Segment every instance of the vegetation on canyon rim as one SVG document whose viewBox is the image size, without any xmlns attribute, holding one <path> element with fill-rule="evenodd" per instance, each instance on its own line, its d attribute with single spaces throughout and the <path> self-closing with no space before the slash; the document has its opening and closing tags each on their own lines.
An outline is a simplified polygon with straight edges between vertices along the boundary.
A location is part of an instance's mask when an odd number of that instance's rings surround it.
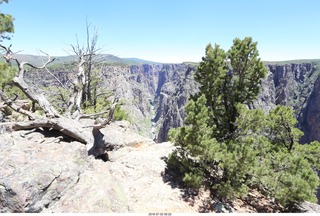
<svg viewBox="0 0 320 216">
<path fill-rule="evenodd" d="M 235 39 L 232 47 L 226 52 L 217 45 L 213 46 L 209 44 L 206 48 L 206 55 L 200 64 L 194 78 L 200 83 L 200 92 L 192 97 L 185 109 L 187 114 L 183 127 L 171 130 L 169 136 L 178 148 L 170 155 L 168 166 L 181 173 L 184 181 L 189 187 L 198 188 L 204 186 L 210 189 L 212 193 L 222 199 L 229 199 L 245 196 L 250 188 L 256 188 L 274 198 L 287 208 L 306 200 L 311 201 L 316 201 L 315 193 L 320 181 L 314 171 L 320 168 L 320 146 L 318 142 L 302 145 L 297 142 L 302 135 L 301 131 L 295 127 L 297 121 L 293 116 L 293 111 L 289 107 L 278 106 L 267 113 L 253 107 L 253 102 L 257 97 L 260 90 L 261 79 L 265 77 L 267 70 L 260 59 L 256 44 L 250 37 L 243 39 Z M 86 70 L 92 78 L 83 86 L 82 109 L 89 113 L 100 112 L 105 106 L 105 98 L 98 98 L 98 86 L 91 63 L 92 53 L 96 51 L 95 47 L 88 45 L 88 50 L 83 50 L 77 44 L 73 50 L 81 57 L 84 51 L 88 51 Z M 5 63 L 1 63 L 0 68 L 1 95 L 6 95 L 6 110 L 10 104 L 10 99 L 19 90 L 11 88 L 11 82 L 18 72 Z M 0 41 L 9 38 L 8 33 L 14 32 L 12 15 L 0 14 Z M 115 106 L 115 118 L 126 118 L 126 114 L 121 111 L 119 106 Z M 70 107 L 71 111 L 75 112 L 78 108 Z M 79 69 L 83 63 L 79 58 Z M 58 112 L 66 112 L 67 108 Z M 7 1 L 0 0 L 0 4 Z M 21 97 L 23 93 L 19 89 Z M 29 112 L 31 119 L 33 114 Z"/>
<path fill-rule="evenodd" d="M 235 38 L 232 46 L 228 51 L 222 50 L 218 44 L 213 47 L 210 43 L 206 48 L 206 54 L 196 71 L 195 78 L 200 85 L 200 92 L 193 96 L 185 108 L 187 115 L 183 127 L 172 129 L 169 133 L 170 139 L 177 148 L 170 156 L 168 162 L 168 167 L 181 173 L 184 182 L 187 186 L 197 189 L 203 186 L 211 190 L 213 196 L 217 196 L 221 199 L 230 199 L 246 196 L 250 188 L 256 188 L 267 195 L 273 197 L 285 207 L 289 209 L 295 205 L 306 200 L 316 202 L 316 189 L 320 182 L 314 169 L 319 169 L 320 144 L 316 142 L 304 145 L 298 144 L 299 138 L 304 134 L 295 126 L 298 121 L 294 118 L 293 110 L 289 107 L 279 105 L 267 113 L 260 109 L 254 108 L 253 103 L 257 98 L 261 85 L 261 79 L 265 77 L 267 70 L 259 57 L 257 45 L 249 36 L 242 40 Z"/>
</svg>

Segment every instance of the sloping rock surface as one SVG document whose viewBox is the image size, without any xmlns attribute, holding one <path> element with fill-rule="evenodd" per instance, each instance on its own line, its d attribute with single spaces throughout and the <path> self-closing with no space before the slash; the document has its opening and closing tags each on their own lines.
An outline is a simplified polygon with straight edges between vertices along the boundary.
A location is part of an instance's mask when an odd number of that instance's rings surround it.
<svg viewBox="0 0 320 216">
<path fill-rule="evenodd" d="M 308 202 L 303 202 L 305 203 L 302 203 L 299 207 L 300 212 L 307 213 L 320 213 L 320 205 Z"/>
<path fill-rule="evenodd" d="M 37 132 L 31 133 L 26 135 L 26 131 L 20 131 L 1 135 L 0 142 L 0 147 L 1 151 L 0 158 L 0 212 L 126 212 L 128 208 L 122 189 L 117 182 L 111 175 L 106 164 L 88 157 L 86 149 L 83 144 L 76 142 L 66 142 L 54 137 L 49 138 L 45 137 L 43 133 Z"/>
<path fill-rule="evenodd" d="M 78 213 L 133 212 L 195 212 L 197 211 L 182 199 L 180 189 L 171 187 L 169 183 L 164 182 L 162 176 L 165 166 L 164 158 L 174 149 L 172 143 L 155 144 L 152 140 L 133 133 L 127 128 L 125 122 L 119 122 L 108 126 L 103 130 L 106 142 L 114 147 L 112 151 L 108 152 L 110 161 L 104 162 L 87 156 L 85 145 L 65 139 L 54 132 L 30 131 L 22 131 L 0 134 L 0 212 L 36 212 L 57 213 L 74 212 Z"/>
<path fill-rule="evenodd" d="M 183 201 L 181 194 L 181 190 L 177 188 L 172 188 L 169 183 L 164 183 L 162 176 L 165 166 L 164 158 L 173 150 L 173 144 L 168 142 L 159 144 L 137 143 L 135 145 L 125 148 L 123 148 L 109 155 L 110 159 L 110 172 L 120 181 L 127 196 L 127 200 L 131 212 L 148 213 L 156 212 L 161 213 L 184 212 L 196 212 L 196 208 L 194 208 L 187 203 Z"/>
<path fill-rule="evenodd" d="M 168 142 L 156 144 L 152 140 L 133 133 L 127 127 L 127 122 L 117 122 L 106 127 L 103 131 L 107 144 L 113 146 L 108 153 L 108 161 L 104 162 L 88 156 L 85 145 L 67 139 L 53 131 L 23 131 L 0 134 L 0 213 L 19 212 L 66 213 L 118 213 L 122 212 L 149 213 L 172 213 L 195 212 L 258 212 L 254 207 L 242 204 L 228 210 L 212 208 L 212 204 L 207 208 L 209 194 L 205 191 L 190 196 L 190 192 L 178 186 L 165 172 L 165 159 L 174 148 L 173 144 Z M 304 203 L 301 207 L 301 212 L 320 212 L 318 204 Z"/>
</svg>

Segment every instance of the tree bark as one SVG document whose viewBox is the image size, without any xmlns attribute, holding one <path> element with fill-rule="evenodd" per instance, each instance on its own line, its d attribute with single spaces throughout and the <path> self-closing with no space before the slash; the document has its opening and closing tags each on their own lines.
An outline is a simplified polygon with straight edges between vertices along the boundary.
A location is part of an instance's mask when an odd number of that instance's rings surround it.
<svg viewBox="0 0 320 216">
<path fill-rule="evenodd" d="M 90 143 L 93 143 L 93 138 L 90 132 L 90 130 L 86 129 L 82 124 L 77 121 L 71 119 L 69 118 L 61 117 L 59 118 L 50 118 L 52 119 L 44 118 L 39 118 L 32 121 L 22 122 L 18 122 L 14 123 L 13 128 L 15 130 L 21 130 L 37 128 L 47 128 L 56 130 L 82 143 L 89 145 L 88 147 L 89 149 L 93 146 L 90 147 Z"/>
</svg>

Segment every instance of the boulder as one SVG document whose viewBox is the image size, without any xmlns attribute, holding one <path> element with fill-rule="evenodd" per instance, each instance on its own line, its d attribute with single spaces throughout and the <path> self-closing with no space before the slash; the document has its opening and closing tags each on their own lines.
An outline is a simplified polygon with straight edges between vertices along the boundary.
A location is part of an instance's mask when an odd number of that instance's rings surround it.
<svg viewBox="0 0 320 216">
<path fill-rule="evenodd" d="M 104 139 L 109 149 L 116 150 L 125 146 L 136 145 L 134 144 L 141 143 L 154 143 L 152 139 L 151 138 L 147 138 L 138 134 L 133 132 L 130 128 L 130 123 L 126 121 L 118 121 L 120 122 L 115 122 L 112 124 L 108 125 L 104 128 L 100 129 L 104 136 Z"/>
</svg>

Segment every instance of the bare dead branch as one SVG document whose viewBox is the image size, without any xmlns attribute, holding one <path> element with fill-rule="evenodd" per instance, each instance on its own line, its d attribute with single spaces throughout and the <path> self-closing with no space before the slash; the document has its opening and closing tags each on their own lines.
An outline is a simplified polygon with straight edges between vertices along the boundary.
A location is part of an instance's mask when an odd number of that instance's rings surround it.
<svg viewBox="0 0 320 216">
<path fill-rule="evenodd" d="M 0 102 L 0 110 L 1 110 L 7 107 L 8 106 L 5 102 L 1 101 L 3 102 Z"/>
<path fill-rule="evenodd" d="M 22 108 L 22 106 L 17 106 L 14 102 L 14 100 L 17 98 L 11 99 L 9 99 L 6 94 L 2 91 L 0 91 L 0 96 L 3 101 L 4 101 L 4 105 L 8 106 L 14 110 L 15 111 L 19 113 L 27 116 L 33 119 L 41 118 L 41 116 L 37 115 L 36 114 Z"/>
<path fill-rule="evenodd" d="M 56 58 L 53 58 L 51 59 L 50 55 L 46 54 L 47 58 L 47 61 L 45 63 L 44 62 L 42 66 L 34 66 L 34 65 L 27 62 L 25 62 L 25 65 L 27 65 L 35 69 L 42 69 L 46 68 L 48 64 L 52 63 Z"/>
<path fill-rule="evenodd" d="M 2 56 L 11 67 L 11 63 L 13 52 L 11 50 L 11 46 L 13 45 L 11 45 L 8 47 L 6 47 L 0 44 L 0 47 L 5 50 L 6 54 L 3 56 Z"/>
<path fill-rule="evenodd" d="M 27 62 L 21 62 L 17 59 L 13 57 L 13 53 L 11 50 L 11 44 L 8 48 L 2 45 L 0 45 L 0 47 L 4 49 L 6 52 L 5 56 L 3 56 L 6 60 L 8 62 L 14 61 L 17 63 L 18 69 L 19 70 L 17 76 L 13 78 L 13 83 L 22 90 L 22 91 L 32 102 L 37 103 L 38 103 L 40 107 L 41 107 L 48 117 L 61 117 L 60 115 L 54 108 L 42 93 L 40 93 L 38 89 L 30 87 L 24 80 L 25 65 L 27 65 L 33 68 L 40 69 L 44 69 L 47 65 L 55 60 L 54 58 L 52 59 L 47 53 L 47 60 L 43 65 L 38 67 L 31 64 Z M 29 115 L 29 117 L 34 118 L 35 116 L 32 117 L 32 114 L 21 111 L 23 112 L 27 115 Z M 17 107 L 11 107 L 14 109 L 19 110 L 19 108 Z M 5 95 L 2 94 L 4 97 L 5 99 Z"/>
<path fill-rule="evenodd" d="M 61 85 L 62 89 L 63 87 L 66 91 L 67 89 L 59 79 L 46 67 L 45 66 L 46 71 L 53 77 L 54 77 L 54 79 Z"/>
<path fill-rule="evenodd" d="M 90 114 L 83 114 L 78 117 L 78 119 L 93 118 L 97 117 L 98 116 L 103 115 L 109 112 L 110 110 L 110 108 L 106 110 L 98 113 Z"/>
</svg>

